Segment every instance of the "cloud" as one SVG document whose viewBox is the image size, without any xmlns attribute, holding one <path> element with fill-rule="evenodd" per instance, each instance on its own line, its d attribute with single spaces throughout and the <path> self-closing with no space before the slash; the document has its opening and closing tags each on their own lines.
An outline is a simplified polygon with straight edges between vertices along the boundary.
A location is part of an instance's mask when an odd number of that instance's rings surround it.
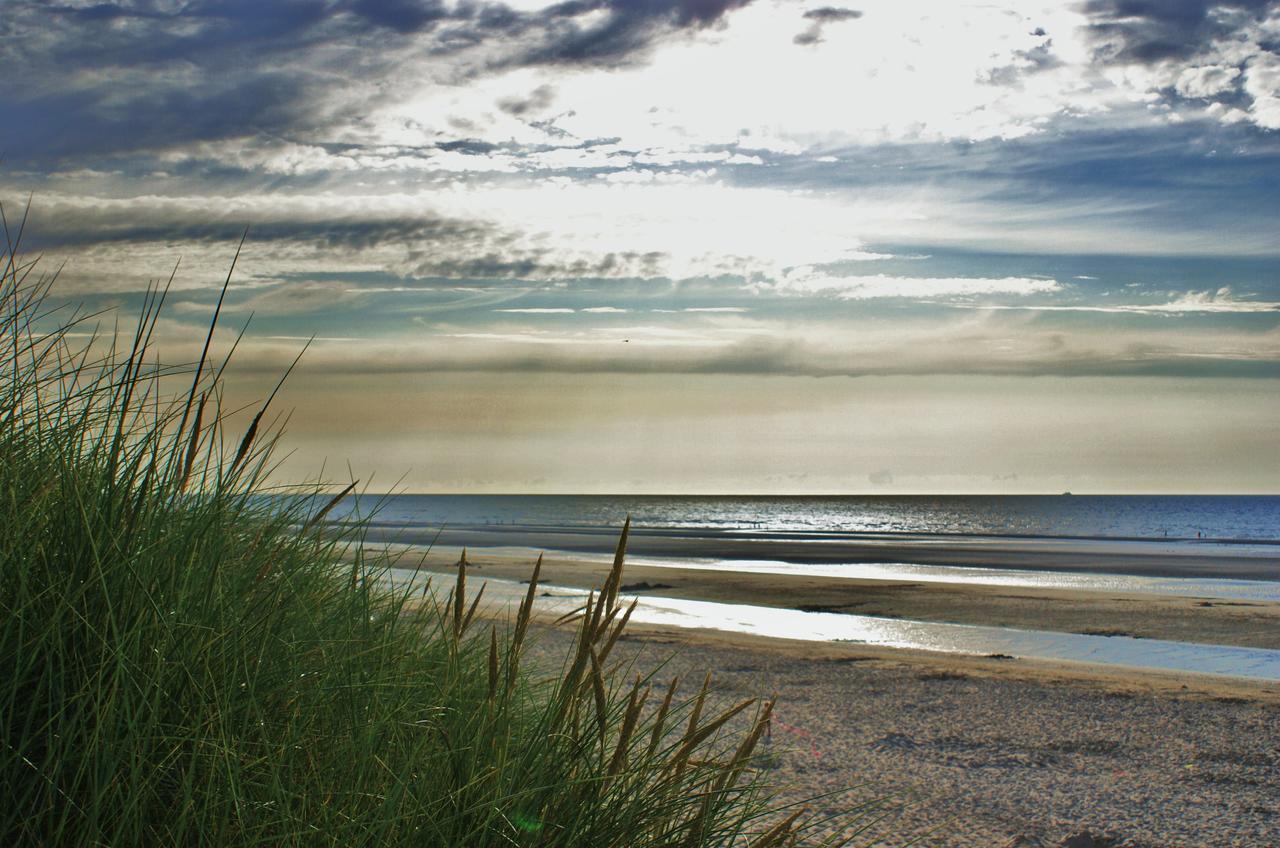
<svg viewBox="0 0 1280 848">
<path fill-rule="evenodd" d="M 1084 7 L 1090 21 L 1087 30 L 1096 63 L 1122 68 L 1122 74 L 1111 78 L 1144 89 L 1153 103 L 1161 103 L 1177 115 L 1183 100 L 1214 101 L 1200 114 L 1228 125 L 1247 120 L 1264 129 L 1280 129 L 1280 40 L 1280 4 L 1272 0 L 1179 0 L 1170 3 L 1151 0 L 1091 0 Z"/>
<path fill-rule="evenodd" d="M 1227 332 L 1198 327 L 1171 334 L 1165 331 L 1078 326 L 1074 331 L 1038 322 L 981 317 L 971 320 L 898 324 L 888 327 L 870 323 L 809 322 L 798 325 L 783 321 L 723 326 L 702 322 L 693 325 L 561 328 L 511 325 L 421 333 L 395 338 L 374 338 L 313 346 L 305 361 L 305 367 L 327 373 L 365 374 L 451 372 L 670 374 L 703 374 L 830 377 L 957 375 L 1051 376 L 1160 376 L 1193 378 L 1280 377 L 1280 330 Z M 243 341 L 237 355 L 243 369 L 275 374 L 296 355 L 296 343 L 250 336 Z M 177 360 L 196 356 L 199 333 L 170 321 L 158 343 Z"/>
<path fill-rule="evenodd" d="M 328 112 L 325 82 L 332 86 L 333 74 L 307 55 L 353 33 L 335 9 L 317 0 L 262 4 L 247 2 L 164 4 L 137 1 L 90 7 L 54 6 L 28 0 L 5 3 L 5 36 L 0 41 L 0 57 L 11 83 L 0 96 L 0 107 L 11 120 L 22 120 L 22 131 L 5 137 L 6 152 L 17 160 L 164 147 L 182 141 L 258 133 L 282 133 L 324 121 Z M 368 64 L 353 57 L 352 65 Z"/>
<path fill-rule="evenodd" d="M 1256 56 L 1250 60 L 1244 74 L 1244 90 L 1253 98 L 1248 112 L 1254 123 L 1261 127 L 1274 130 L 1280 129 L 1280 56 L 1275 53 L 1264 53 Z"/>
<path fill-rule="evenodd" d="M 176 4 L 131 0 L 89 7 L 51 5 L 35 0 L 6 2 L 0 58 L 8 77 L 0 102 L 8 127 L 22 127 L 4 137 L 4 151 L 11 162 L 51 161 L 66 157 L 164 150 L 187 143 L 244 138 L 292 138 L 356 127 L 378 105 L 427 85 L 454 84 L 505 69 L 539 65 L 615 66 L 642 61 L 654 42 L 672 34 L 706 28 L 749 0 L 570 0 L 525 13 L 498 2 L 445 4 L 439 0 L 293 0 L 263 4 L 246 0 Z M 525 98 L 503 98 L 498 107 L 514 117 L 530 117 L 550 105 L 554 90 L 539 85 Z"/>
<path fill-rule="evenodd" d="M 786 295 L 827 295 L 846 300 L 862 300 L 878 298 L 907 298 L 925 300 L 1000 294 L 1025 295 L 1051 293 L 1061 290 L 1061 285 L 1054 279 L 1018 277 L 990 278 L 932 278 L 893 276 L 884 274 L 869 276 L 833 276 L 821 273 L 811 266 L 789 270 L 776 284 L 751 286 L 755 291 L 769 291 Z"/>
<path fill-rule="evenodd" d="M 1232 34 L 1242 19 L 1255 19 L 1274 6 L 1273 0 L 1089 0 L 1084 6 L 1094 44 L 1095 57 L 1108 62 L 1153 63 L 1168 60 L 1184 60 L 1194 56 L 1214 40 Z"/>
<path fill-rule="evenodd" d="M 822 42 L 822 31 L 824 26 L 829 24 L 858 19 L 864 13 L 853 9 L 830 7 L 821 7 L 806 11 L 803 15 L 804 19 L 811 22 L 808 28 L 794 37 L 793 42 L 799 45 L 806 46 Z"/>
<path fill-rule="evenodd" d="M 1174 87 L 1179 96 L 1190 98 L 1206 98 L 1221 94 L 1232 89 L 1241 72 L 1239 68 L 1217 65 L 1188 67 L 1180 73 Z"/>
<path fill-rule="evenodd" d="M 495 309 L 494 312 L 507 313 L 538 314 L 572 314 L 576 312 L 574 308 L 551 307 L 529 307 L 525 308 L 507 308 Z"/>
<path fill-rule="evenodd" d="M 539 113 L 550 107 L 555 98 L 555 91 L 549 84 L 541 84 L 526 97 L 506 97 L 499 99 L 497 105 L 503 111 L 516 117 Z"/>
<path fill-rule="evenodd" d="M 1178 315 L 1204 313 L 1271 313 L 1280 312 L 1280 302 L 1236 299 L 1230 288 L 1224 287 L 1216 291 L 1188 292 L 1174 300 L 1161 303 L 1142 304 L 1064 305 L 994 305 L 977 307 L 996 310 L 1026 310 L 1050 312 L 1076 312 L 1121 313 L 1161 315 Z"/>
<path fill-rule="evenodd" d="M 320 247 L 359 250 L 387 245 L 425 242 L 473 245 L 510 240 L 488 222 L 456 219 L 425 212 L 415 217 L 329 216 L 301 209 L 257 209 L 241 204 L 212 215 L 201 209 L 188 207 L 182 200 L 154 198 L 131 204 L 105 201 L 74 206 L 51 203 L 38 212 L 41 222 L 38 232 L 33 232 L 29 245 L 37 250 L 118 243 L 162 242 L 234 242 L 248 230 L 254 243 L 282 242 L 312 244 Z M 66 209 L 70 214 L 55 214 Z"/>
<path fill-rule="evenodd" d="M 731 10 L 747 5 L 753 0 L 569 0 L 551 8 L 546 14 L 548 28 L 555 36 L 522 57 L 524 63 L 577 64 L 616 66 L 637 61 L 661 35 L 674 31 L 703 28 L 717 22 Z M 591 18 L 591 23 L 579 23 L 580 18 Z M 599 19 L 589 13 L 602 14 Z"/>
<path fill-rule="evenodd" d="M 823 309 L 819 315 L 757 309 L 752 315 L 683 313 L 669 317 L 633 310 L 642 317 L 630 322 L 576 316 L 582 307 L 511 307 L 495 313 L 489 305 L 472 299 L 469 311 L 442 312 L 429 300 L 424 310 L 404 300 L 377 296 L 343 281 L 299 281 L 291 293 L 287 284 L 232 295 L 229 308 L 240 314 L 255 307 L 261 317 L 238 348 L 239 368 L 258 373 L 275 373 L 290 363 L 298 336 L 345 339 L 313 347 L 305 362 L 307 369 L 342 374 L 489 372 L 525 373 L 700 374 L 827 377 L 964 375 L 1051 376 L 1161 376 L 1195 378 L 1280 377 L 1280 330 L 1275 311 L 1245 325 L 1205 319 L 1177 321 L 1071 320 L 1050 309 L 1043 314 L 976 307 L 954 312 L 897 312 L 892 322 L 876 311 Z M 210 299 L 205 292 L 202 315 L 194 305 L 164 317 L 155 342 L 164 361 L 191 361 L 197 354 Z M 235 334 L 229 327 L 217 343 L 223 349 Z M 1214 293 L 1197 299 L 1225 302 L 1228 297 Z M 357 308 L 364 318 L 357 327 L 349 318 Z M 336 304 L 327 314 L 313 308 Z"/>
<path fill-rule="evenodd" d="M 251 312 L 258 315 L 291 315 L 349 308 L 361 302 L 365 292 L 344 281 L 295 280 L 270 287 L 266 290 L 241 300 L 231 299 L 223 303 L 223 312 Z M 211 306 L 207 303 L 178 300 L 170 307 L 181 313 L 195 313 L 209 315 Z"/>
<path fill-rule="evenodd" d="M 846 8 L 822 7 L 807 11 L 802 15 L 806 19 L 823 23 L 844 21 L 856 19 L 862 17 L 863 12 Z"/>
<path fill-rule="evenodd" d="M 305 275 L 319 271 L 377 271 L 400 277 L 442 277 L 460 280 L 496 280 L 641 279 L 662 277 L 668 256 L 658 251 L 616 249 L 608 244 L 592 245 L 568 231 L 562 237 L 520 229 L 517 214 L 504 224 L 485 217 L 493 208 L 460 209 L 450 215 L 433 209 L 418 195 L 258 194 L 243 196 L 146 196 L 127 198 L 50 195 L 39 200 L 25 246 L 69 262 L 67 281 L 106 289 L 145 286 L 144 266 L 155 257 L 168 257 L 158 264 L 168 266 L 181 254 L 188 271 L 224 270 L 235 244 L 249 227 L 247 258 L 259 276 Z M 119 266 L 119 284 L 105 275 L 113 266 Z"/>
<path fill-rule="evenodd" d="M 347 5 L 350 10 L 368 22 L 402 33 L 412 33 L 419 32 L 449 18 L 450 14 L 440 0 L 355 0 Z"/>
</svg>

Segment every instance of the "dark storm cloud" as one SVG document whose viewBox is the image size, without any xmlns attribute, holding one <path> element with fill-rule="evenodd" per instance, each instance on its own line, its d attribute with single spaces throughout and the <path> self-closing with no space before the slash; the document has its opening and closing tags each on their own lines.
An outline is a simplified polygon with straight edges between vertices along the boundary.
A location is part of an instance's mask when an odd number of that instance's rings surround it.
<svg viewBox="0 0 1280 848">
<path fill-rule="evenodd" d="M 0 63 L 6 70 L 6 85 L 0 93 L 0 148 L 11 165 L 52 164 L 58 160 L 136 151 L 156 151 L 187 143 L 251 136 L 315 135 L 338 121 L 358 120 L 378 95 L 369 89 L 410 61 L 423 61 L 446 77 L 532 64 L 617 65 L 638 61 L 658 38 L 675 31 L 709 26 L 750 0 L 573 0 L 533 13 L 520 13 L 500 3 L 462 3 L 447 7 L 438 0 L 277 0 L 198 0 L 177 7 L 143 0 L 83 7 L 10 0 L 0 21 Z M 535 91 L 528 100 L 502 104 L 512 114 L 524 114 L 550 102 L 550 93 Z M 485 51 L 474 58 L 467 52 L 482 45 Z"/>
<path fill-rule="evenodd" d="M 204 204 L 153 199 L 112 205 L 51 203 L 36 209 L 24 244 L 32 252 L 53 252 L 114 245 L 162 244 L 192 246 L 236 243 L 248 229 L 248 243 L 287 251 L 301 248 L 323 252 L 330 259 L 341 259 L 379 248 L 389 252 L 399 272 L 410 276 L 467 279 L 659 278 L 668 255 L 658 251 L 611 251 L 596 255 L 567 254 L 530 238 L 528 234 L 504 228 L 488 221 L 426 213 L 376 217 L 334 214 L 331 210 L 309 209 L 306 204 L 286 204 L 267 210 L 242 205 L 213 212 Z"/>
<path fill-rule="evenodd" d="M 391 29 L 401 33 L 413 33 L 427 29 L 450 17 L 443 4 L 437 0 L 356 0 L 347 6 L 354 13 L 371 23 Z"/>
<path fill-rule="evenodd" d="M 555 90 L 549 85 L 544 84 L 537 87 L 525 98 L 505 98 L 498 101 L 498 107 L 509 114 L 517 117 L 521 117 L 527 114 L 540 112 L 550 106 L 555 97 Z"/>
<path fill-rule="evenodd" d="M 1215 11 L 1242 14 L 1255 19 L 1263 17 L 1266 11 L 1280 5 L 1272 0 L 1088 0 L 1083 8 L 1090 19 L 1089 29 L 1095 43 L 1097 58 L 1111 62 L 1144 64 L 1173 59 L 1185 59 L 1194 55 L 1214 39 L 1228 35 L 1236 28 L 1231 15 L 1210 14 Z"/>
<path fill-rule="evenodd" d="M 57 92 L 26 98 L 0 94 L 0 110 L 8 117 L 0 131 L 0 148 L 15 162 L 160 149 L 182 142 L 209 141 L 253 134 L 277 135 L 306 124 L 315 114 L 315 98 L 305 79 L 283 73 L 264 73 L 260 76 L 222 81 L 212 80 L 197 93 L 174 88 L 159 87 L 129 96 L 104 85 L 96 91 Z"/>
<path fill-rule="evenodd" d="M 844 8 L 824 7 L 806 11 L 803 16 L 806 19 L 823 23 L 845 21 L 859 18 L 863 15 L 861 11 Z"/>
<path fill-rule="evenodd" d="M 123 208 L 75 208 L 58 205 L 34 212 L 39 225 L 33 229 L 27 246 L 33 250 L 49 250 L 98 244 L 155 242 L 186 243 L 237 242 L 248 225 L 250 241 L 257 243 L 295 242 L 317 246 L 361 250 L 388 244 L 434 242 L 475 245 L 511 239 L 486 222 L 427 215 L 398 218 L 329 218 L 302 215 L 296 210 L 274 214 L 258 214 L 242 209 L 215 217 L 206 209 L 162 203 L 153 205 L 139 204 Z"/>
<path fill-rule="evenodd" d="M 210 0 L 189 3 L 174 11 L 145 0 L 84 8 L 46 5 L 28 0 L 7 4 L 15 27 L 31 37 L 10 47 L 19 52 L 25 47 L 52 50 L 50 59 L 87 67 L 115 64 L 135 66 L 179 60 L 202 62 L 216 53 L 220 64 L 241 61 L 256 51 L 304 47 L 324 37 L 323 26 L 335 17 L 335 6 L 322 0 L 281 0 L 267 4 L 251 0 Z"/>
<path fill-rule="evenodd" d="M 542 64 L 587 64 L 609 66 L 626 64 L 643 55 L 659 36 L 674 29 L 697 29 L 716 23 L 731 10 L 748 5 L 752 0 L 572 0 L 547 9 L 542 15 L 551 36 L 544 45 L 529 52 L 521 61 Z M 607 17 L 597 25 L 583 26 L 576 21 L 587 12 L 607 11 Z"/>
<path fill-rule="evenodd" d="M 796 35 L 793 39 L 794 43 L 804 46 L 819 43 L 822 39 L 823 27 L 828 24 L 857 19 L 863 16 L 861 11 L 846 8 L 822 7 L 806 11 L 803 15 L 804 19 L 811 21 L 810 26 L 804 31 Z"/>
<path fill-rule="evenodd" d="M 1013 51 L 1012 56 L 1013 61 L 1001 66 L 991 68 L 983 75 L 979 75 L 979 81 L 1000 86 L 1014 86 L 1025 76 L 1061 66 L 1063 62 L 1053 53 L 1053 40 L 1047 38 L 1044 42 L 1030 49 Z M 1038 28 L 1032 35 L 1044 38 L 1044 31 Z"/>
<path fill-rule="evenodd" d="M 485 155 L 502 149 L 501 145 L 477 139 L 459 139 L 446 142 L 440 142 L 434 146 L 438 149 L 453 152 L 458 152 L 469 155 Z"/>
<path fill-rule="evenodd" d="M 660 275 L 665 254 L 660 252 L 609 252 L 591 259 L 566 259 L 547 249 L 510 250 L 456 258 L 443 257 L 436 251 L 413 251 L 410 255 L 413 276 L 470 279 L 606 278 L 619 276 L 653 278 Z"/>
<path fill-rule="evenodd" d="M 312 0 L 270 3 L 229 0 L 190 3 L 173 12 L 146 1 L 78 9 L 20 1 L 7 4 L 0 53 L 9 83 L 0 94 L 0 110 L 9 117 L 0 131 L 0 146 L 14 163 L 134 150 L 153 150 L 188 141 L 213 140 L 251 134 L 276 134 L 323 119 L 321 82 L 333 79 L 332 71 L 305 61 L 307 52 L 342 36 L 332 5 Z"/>
</svg>

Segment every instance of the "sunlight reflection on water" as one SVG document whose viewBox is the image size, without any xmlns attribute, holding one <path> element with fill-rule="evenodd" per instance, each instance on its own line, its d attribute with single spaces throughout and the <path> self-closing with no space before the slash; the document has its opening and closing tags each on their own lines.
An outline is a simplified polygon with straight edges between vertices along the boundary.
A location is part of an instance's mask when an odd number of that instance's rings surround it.
<svg viewBox="0 0 1280 848">
<path fill-rule="evenodd" d="M 1213 597 L 1280 602 L 1280 582 L 1257 580 L 1159 577 L 1113 574 L 1095 574 L 895 563 L 837 563 L 803 564 L 761 560 L 677 559 L 634 557 L 628 560 L 633 565 L 736 572 L 857 579 L 987 585 L 1108 592 L 1112 593 L 1170 595 L 1185 597 Z"/>
<path fill-rule="evenodd" d="M 1280 650 L 1260 649 L 1113 636 L 1101 636 L 882 618 L 860 615 L 804 611 L 748 605 L 642 596 L 632 618 L 634 622 L 709 629 L 807 641 L 842 641 L 881 646 L 984 656 L 998 654 L 1019 657 L 1091 663 L 1156 670 L 1222 675 L 1280 681 Z M 542 586 L 537 609 L 554 614 L 564 614 L 583 604 L 588 592 L 570 587 Z M 527 587 L 512 581 L 489 579 L 485 597 L 492 603 L 513 603 L 522 597 Z M 390 575 L 390 587 L 403 591 L 422 585 L 423 577 L 407 569 L 394 569 Z M 447 591 L 453 580 L 448 575 L 431 575 L 435 591 Z"/>
</svg>

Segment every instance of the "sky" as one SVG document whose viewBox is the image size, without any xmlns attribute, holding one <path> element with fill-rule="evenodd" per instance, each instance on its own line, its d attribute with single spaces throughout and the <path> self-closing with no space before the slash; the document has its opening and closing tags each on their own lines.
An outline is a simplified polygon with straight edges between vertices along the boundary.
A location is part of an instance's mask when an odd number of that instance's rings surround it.
<svg viewBox="0 0 1280 848">
<path fill-rule="evenodd" d="M 316 337 L 279 399 L 290 413 L 277 480 L 358 478 L 375 490 L 446 492 L 787 493 L 1280 492 L 1280 2 L 1169 0 L 800 3 L 795 0 L 276 0 L 139 0 L 111 3 L 6 1 L 0 20 L 0 196 L 11 229 L 31 202 L 22 247 L 59 275 L 55 296 L 84 309 L 136 314 L 148 284 L 174 277 L 158 337 L 166 359 L 190 362 L 246 227 L 249 233 L 231 277 L 219 350 L 247 323 L 230 375 L 232 402 L 260 399 L 308 339 Z"/>
</svg>

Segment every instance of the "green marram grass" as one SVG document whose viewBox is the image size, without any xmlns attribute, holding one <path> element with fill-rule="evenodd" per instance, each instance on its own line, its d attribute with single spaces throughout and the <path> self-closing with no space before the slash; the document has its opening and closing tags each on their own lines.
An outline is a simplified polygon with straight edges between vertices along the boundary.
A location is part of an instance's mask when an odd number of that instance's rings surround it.
<svg viewBox="0 0 1280 848">
<path fill-rule="evenodd" d="M 424 607 L 378 588 L 380 563 L 362 555 L 358 528 L 335 532 L 318 521 L 319 488 L 265 496 L 276 434 L 261 426 L 265 404 L 244 434 L 225 432 L 220 364 L 208 359 L 172 369 L 157 360 L 153 338 L 167 288 L 150 290 L 135 331 L 118 345 L 116 332 L 93 337 L 98 316 L 64 314 L 48 305 L 50 283 L 9 243 L 0 280 L 0 807 L 0 843 L 7 845 L 113 845 L 759 846 L 802 844 L 806 818 L 772 801 L 752 757 L 771 707 L 747 702 L 716 712 L 704 688 L 691 696 L 637 677 L 609 655 L 631 612 L 618 603 L 625 530 L 613 574 L 572 621 L 577 645 L 557 675 L 520 666 L 537 576 L 519 613 L 499 627 L 481 627 L 461 569 L 456 592 Z"/>
</svg>

